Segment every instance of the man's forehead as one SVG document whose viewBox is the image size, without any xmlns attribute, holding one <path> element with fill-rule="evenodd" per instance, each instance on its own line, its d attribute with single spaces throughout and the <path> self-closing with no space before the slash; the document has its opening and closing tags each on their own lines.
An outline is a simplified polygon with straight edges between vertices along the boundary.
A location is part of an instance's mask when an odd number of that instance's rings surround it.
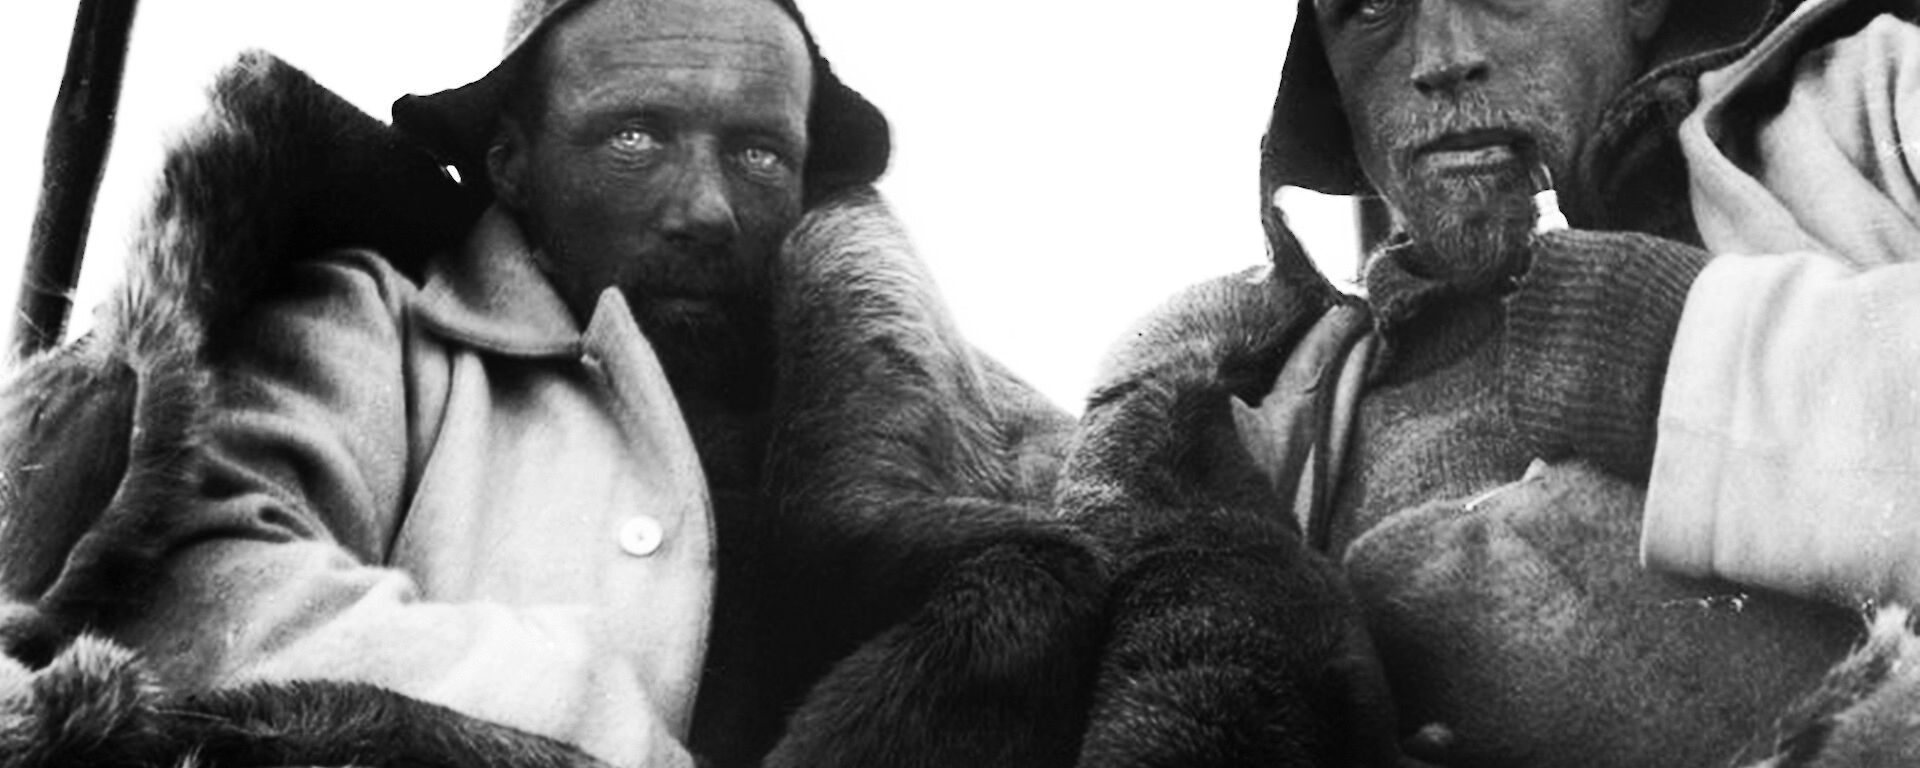
<svg viewBox="0 0 1920 768">
<path fill-rule="evenodd" d="M 588 47 L 581 51 L 582 62 L 592 68 L 629 67 L 676 69 L 725 68 L 734 70 L 779 73 L 806 71 L 810 66 L 804 55 L 794 56 L 794 49 L 760 40 L 723 36 L 655 34 L 624 39 L 621 45 Z"/>
<path fill-rule="evenodd" d="M 559 24 L 555 36 L 569 39 L 576 51 L 599 63 L 671 67 L 697 67 L 723 60 L 730 67 L 769 71 L 790 71 L 793 67 L 811 68 L 798 24 L 770 0 L 598 0 Z"/>
</svg>

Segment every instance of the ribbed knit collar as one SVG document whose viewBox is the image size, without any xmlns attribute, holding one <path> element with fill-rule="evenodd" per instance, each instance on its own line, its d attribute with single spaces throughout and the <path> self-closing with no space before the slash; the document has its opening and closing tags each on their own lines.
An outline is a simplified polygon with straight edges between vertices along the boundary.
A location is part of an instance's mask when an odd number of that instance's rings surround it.
<svg viewBox="0 0 1920 768">
<path fill-rule="evenodd" d="M 1482 291 L 1464 293 L 1447 283 L 1415 274 L 1402 262 L 1410 247 L 1403 239 L 1387 243 L 1370 258 L 1364 276 L 1368 302 L 1374 311 L 1376 326 L 1384 342 L 1368 377 L 1374 384 L 1388 384 L 1415 379 L 1451 363 L 1494 338 L 1500 332 L 1502 305 L 1499 296 Z"/>
</svg>

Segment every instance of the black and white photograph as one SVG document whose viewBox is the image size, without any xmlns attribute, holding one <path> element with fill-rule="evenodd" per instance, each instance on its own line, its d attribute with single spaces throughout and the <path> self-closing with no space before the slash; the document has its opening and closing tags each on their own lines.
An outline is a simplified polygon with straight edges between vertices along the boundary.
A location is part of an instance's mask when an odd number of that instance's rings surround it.
<svg viewBox="0 0 1920 768">
<path fill-rule="evenodd" d="M 1640 768 L 1822 768 L 1920 766 L 1920 300 L 1920 3 L 1913 0 L 1222 0 L 1184 5 L 1086 0 L 335 0 L 53 0 L 17 4 L 1 29 L 0 128 L 0 768 L 754 768 Z"/>
</svg>

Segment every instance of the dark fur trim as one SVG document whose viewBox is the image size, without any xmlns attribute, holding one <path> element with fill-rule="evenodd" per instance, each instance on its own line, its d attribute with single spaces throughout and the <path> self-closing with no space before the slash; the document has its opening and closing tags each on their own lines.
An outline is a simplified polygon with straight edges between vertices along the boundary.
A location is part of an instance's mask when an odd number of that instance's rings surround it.
<svg viewBox="0 0 1920 768">
<path fill-rule="evenodd" d="M 0 688 L 0 764 L 10 768 L 61 765 L 115 766 L 139 764 L 143 757 L 153 756 L 161 738 L 152 704 L 159 691 L 130 652 L 91 637 L 82 637 L 44 670 L 34 674 L 17 665 L 3 671 L 6 681 Z M 13 664 L 10 660 L 0 659 L 0 664 Z"/>
<path fill-rule="evenodd" d="M 795 639 L 783 647 L 785 674 L 817 677 L 816 664 L 834 662 L 800 705 L 767 765 L 897 766 L 1056 766 L 1068 763 L 1077 747 L 1103 618 L 1106 572 L 1090 541 L 1048 515 L 1053 458 L 1072 422 L 966 344 L 890 212 L 869 190 L 836 198 L 811 212 L 789 240 L 774 308 L 780 351 L 769 473 L 777 506 L 763 522 L 779 545 L 761 554 L 769 571 L 761 635 Z"/>
<path fill-rule="evenodd" d="M 92 636 L 82 636 L 43 670 L 33 673 L 0 657 L 0 768 L 148 768 L 152 766 L 282 766 L 292 764 L 349 764 L 373 768 L 609 768 L 576 749 L 553 740 L 514 731 L 367 685 L 321 682 L 258 684 L 194 695 L 158 688 L 133 653 Z"/>
<path fill-rule="evenodd" d="M 126 294 L 136 314 L 146 302 L 181 296 L 187 310 L 217 330 L 269 290 L 286 264 L 340 247 L 365 247 L 379 252 L 404 273 L 417 277 L 427 257 L 457 245 L 479 212 L 478 201 L 467 199 L 430 157 L 388 126 L 363 113 L 283 61 L 256 50 L 223 71 L 211 89 L 211 111 L 170 154 L 152 214 L 132 260 Z"/>
<path fill-rule="evenodd" d="M 1105 365 L 1073 445 L 1058 494 L 1063 512 L 1096 533 L 1117 559 L 1110 603 L 1114 624 L 1105 648 L 1080 764 L 1084 766 L 1291 765 L 1392 765 L 1397 759 L 1390 696 L 1354 599 L 1333 563 L 1306 547 L 1293 519 L 1240 441 L 1229 410 L 1233 398 L 1257 404 L 1271 387 L 1288 350 L 1335 299 L 1318 284 L 1291 281 L 1275 268 L 1212 280 L 1178 295 L 1127 335 Z M 1275 254 L 1276 263 L 1300 254 Z"/>
</svg>

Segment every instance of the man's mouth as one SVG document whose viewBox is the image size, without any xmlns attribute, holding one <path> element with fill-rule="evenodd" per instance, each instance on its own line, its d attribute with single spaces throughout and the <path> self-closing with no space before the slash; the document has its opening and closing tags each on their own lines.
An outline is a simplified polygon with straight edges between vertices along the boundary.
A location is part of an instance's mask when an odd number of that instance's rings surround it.
<svg viewBox="0 0 1920 768">
<path fill-rule="evenodd" d="M 710 309 L 718 305 L 718 301 L 714 297 L 691 295 L 666 295 L 653 297 L 649 300 L 649 304 L 662 310 L 675 311 L 693 311 Z"/>
<path fill-rule="evenodd" d="M 656 307 L 670 309 L 707 309 L 721 307 L 738 299 L 736 295 L 719 291 L 674 291 L 649 293 L 641 299 L 644 303 Z"/>
<path fill-rule="evenodd" d="M 1517 168 L 1526 161 L 1532 145 L 1531 139 L 1521 132 L 1503 129 L 1482 129 L 1448 134 L 1421 146 L 1415 153 L 1415 161 L 1433 173 L 1448 175 L 1478 174 Z"/>
<path fill-rule="evenodd" d="M 630 295 L 628 299 L 636 305 L 636 309 L 652 316 L 678 318 L 689 320 L 705 317 L 715 317 L 729 314 L 747 298 L 736 291 L 686 289 L 668 291 L 650 291 L 637 295 Z"/>
</svg>

